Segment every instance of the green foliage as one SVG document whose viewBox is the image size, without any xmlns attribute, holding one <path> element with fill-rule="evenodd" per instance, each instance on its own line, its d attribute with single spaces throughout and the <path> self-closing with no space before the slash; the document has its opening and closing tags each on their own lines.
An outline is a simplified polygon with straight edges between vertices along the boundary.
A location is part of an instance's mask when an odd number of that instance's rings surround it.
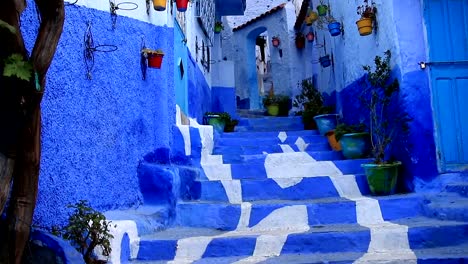
<svg viewBox="0 0 468 264">
<path fill-rule="evenodd" d="M 207 112 L 206 111 L 205 116 L 218 116 L 225 124 L 231 122 L 231 117 L 229 113 L 225 112 Z"/>
<path fill-rule="evenodd" d="M 302 115 L 302 122 L 305 124 L 313 122 L 313 117 L 318 115 L 325 114 L 333 113 L 335 107 L 331 106 L 324 106 L 323 98 L 321 94 L 318 90 L 313 83 L 312 78 L 307 78 L 298 83 L 298 87 L 301 87 L 301 93 L 294 98 L 293 105 L 301 110 L 300 114 Z"/>
<path fill-rule="evenodd" d="M 110 232 L 111 222 L 106 220 L 106 217 L 101 213 L 90 207 L 87 201 L 81 199 L 79 202 L 73 205 L 68 205 L 68 207 L 74 209 L 73 213 L 69 216 L 69 224 L 62 230 L 55 228 L 54 233 L 57 234 L 63 232 L 63 238 L 71 241 L 75 247 L 83 256 L 86 263 L 95 263 L 96 261 L 92 251 L 99 246 L 102 250 L 102 255 L 108 257 L 111 252 L 110 241 L 113 237 Z"/>
<path fill-rule="evenodd" d="M 6 22 L 2 20 L 0 20 L 0 28 L 4 28 L 8 30 L 10 33 L 15 34 L 16 34 L 16 30 L 15 27 L 12 26 Z"/>
<path fill-rule="evenodd" d="M 284 95 L 270 95 L 266 97 L 264 97 L 262 101 L 264 106 L 286 104 L 288 104 L 289 97 Z"/>
<path fill-rule="evenodd" d="M 5 63 L 3 75 L 6 77 L 16 77 L 22 80 L 23 80 L 27 81 L 31 79 L 33 68 L 30 62 L 26 61 L 23 60 L 23 56 L 21 54 L 15 53 L 9 56 L 5 61 Z"/>
<path fill-rule="evenodd" d="M 344 134 L 355 133 L 359 133 L 364 132 L 366 131 L 366 127 L 365 124 L 357 124 L 349 125 L 342 123 L 341 123 L 337 125 L 335 129 L 335 137 L 338 142 L 342 137 Z"/>
<path fill-rule="evenodd" d="M 386 155 L 391 143 L 396 137 L 401 132 L 407 133 L 409 129 L 408 123 L 410 120 L 407 114 L 400 110 L 398 102 L 399 88 L 399 84 L 397 78 L 392 78 L 390 65 L 391 55 L 390 49 L 384 53 L 385 57 L 376 56 L 374 60 L 374 67 L 366 65 L 362 67 L 367 72 L 365 81 L 363 83 L 364 89 L 360 98 L 364 105 L 368 108 L 370 116 L 370 126 L 372 150 L 374 158 L 374 162 L 378 164 L 385 163 L 389 161 Z"/>
</svg>

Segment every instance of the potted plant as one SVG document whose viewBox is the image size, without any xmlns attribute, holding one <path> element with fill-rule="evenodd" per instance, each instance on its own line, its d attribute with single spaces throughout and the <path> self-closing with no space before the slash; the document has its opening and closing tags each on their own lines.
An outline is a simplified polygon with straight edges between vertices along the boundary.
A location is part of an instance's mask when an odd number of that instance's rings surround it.
<svg viewBox="0 0 468 264">
<path fill-rule="evenodd" d="M 178 10 L 180 12 L 185 12 L 187 9 L 188 4 L 189 0 L 176 0 L 177 11 Z"/>
<path fill-rule="evenodd" d="M 160 69 L 161 67 L 162 61 L 164 56 L 164 52 L 160 49 L 154 50 L 146 48 L 141 51 L 143 56 L 148 59 L 148 67 Z"/>
<path fill-rule="evenodd" d="M 319 16 L 324 16 L 326 15 L 329 8 L 328 5 L 327 5 L 322 1 L 324 0 L 320 0 L 320 4 L 317 7 L 317 11 Z"/>
<path fill-rule="evenodd" d="M 311 25 L 316 21 L 317 21 L 319 17 L 318 13 L 309 8 L 308 13 L 305 19 L 305 21 L 306 25 L 310 26 Z"/>
<path fill-rule="evenodd" d="M 370 149 L 370 138 L 369 133 L 366 132 L 366 127 L 363 123 L 359 124 L 349 125 L 342 123 L 338 124 L 334 131 L 334 135 L 336 139 L 339 143 L 344 157 L 348 159 L 353 159 L 362 158 L 366 157 L 369 153 Z"/>
<path fill-rule="evenodd" d="M 303 49 L 305 46 L 305 37 L 303 33 L 301 32 L 297 32 L 296 35 L 295 39 L 296 47 L 299 49 Z"/>
<path fill-rule="evenodd" d="M 233 119 L 229 118 L 226 122 L 225 124 L 224 131 L 225 132 L 234 132 L 235 129 L 235 125 L 236 127 L 239 123 L 239 120 L 235 119 Z"/>
<path fill-rule="evenodd" d="M 307 38 L 308 42 L 313 42 L 315 38 L 315 36 L 313 32 L 311 31 L 309 31 L 306 35 L 306 40 Z"/>
<path fill-rule="evenodd" d="M 364 1 L 363 5 L 358 6 L 357 9 L 357 13 L 361 18 L 356 22 L 358 29 L 359 32 L 361 36 L 364 36 L 372 34 L 373 28 L 375 24 L 376 26 L 376 17 L 377 9 L 376 5 L 374 1 L 369 2 L 369 0 L 364 0 Z"/>
<path fill-rule="evenodd" d="M 166 4 L 167 0 L 153 0 L 153 6 L 156 11 L 162 11 L 166 10 Z"/>
<path fill-rule="evenodd" d="M 323 111 L 318 115 L 314 116 L 314 119 L 317 125 L 320 135 L 321 135 L 325 136 L 329 131 L 334 130 L 337 125 L 339 117 L 339 115 L 337 114 L 330 114 L 333 112 L 333 108 L 329 108 L 331 109 L 325 109 L 328 111 Z"/>
<path fill-rule="evenodd" d="M 288 116 L 289 114 L 289 110 L 290 110 L 292 105 L 290 97 L 285 95 L 277 95 L 278 106 L 279 108 L 278 116 Z"/>
<path fill-rule="evenodd" d="M 274 47 L 278 47 L 280 44 L 280 40 L 278 36 L 273 36 L 272 39 L 272 44 Z"/>
<path fill-rule="evenodd" d="M 323 100 L 322 96 L 318 90 L 314 85 L 312 78 L 308 78 L 298 82 L 297 86 L 301 89 L 301 93 L 295 96 L 293 102 L 293 106 L 299 110 L 297 114 L 302 116 L 302 121 L 304 125 L 304 129 L 309 130 L 316 129 L 316 125 L 313 119 L 314 116 L 319 114 L 320 109 L 323 105 Z"/>
<path fill-rule="evenodd" d="M 361 165 L 364 169 L 371 192 L 376 195 L 386 195 L 394 193 L 398 176 L 398 168 L 402 163 L 389 158 L 389 154 L 392 143 L 398 134 L 407 132 L 409 119 L 406 113 L 399 111 L 398 106 L 399 83 L 397 79 L 392 77 L 390 64 L 391 54 L 390 50 L 386 50 L 384 58 L 376 56 L 374 60 L 375 65 L 373 69 L 367 65 L 362 67 L 367 73 L 363 84 L 363 92 L 360 99 L 369 111 L 369 118 L 371 138 L 371 146 L 373 162 Z"/>
<path fill-rule="evenodd" d="M 263 98 L 263 103 L 267 110 L 268 115 L 273 116 L 277 116 L 279 113 L 279 100 L 278 96 L 272 95 L 266 96 L 268 97 Z"/>
<path fill-rule="evenodd" d="M 220 21 L 216 21 L 214 27 L 214 32 L 216 33 L 220 33 L 223 29 L 224 31 L 224 27 L 222 22 Z"/>
<path fill-rule="evenodd" d="M 231 117 L 229 113 L 225 112 L 206 112 L 203 119 L 203 123 L 206 125 L 211 125 L 215 131 L 220 132 L 218 133 L 224 132 L 226 124 L 226 123 L 231 121 Z"/>
</svg>

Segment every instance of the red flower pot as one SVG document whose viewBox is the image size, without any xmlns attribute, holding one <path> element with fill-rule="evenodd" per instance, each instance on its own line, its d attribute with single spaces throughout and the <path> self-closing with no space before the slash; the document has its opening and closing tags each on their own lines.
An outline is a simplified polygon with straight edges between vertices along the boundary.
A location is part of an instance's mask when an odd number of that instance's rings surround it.
<svg viewBox="0 0 468 264">
<path fill-rule="evenodd" d="M 280 40 L 277 38 L 273 38 L 272 40 L 272 44 L 274 47 L 278 47 L 280 44 Z"/>
<path fill-rule="evenodd" d="M 161 67 L 162 62 L 164 54 L 148 54 L 148 67 L 153 68 L 155 68 L 160 69 Z"/>
<path fill-rule="evenodd" d="M 187 9 L 188 4 L 189 0 L 176 0 L 177 11 L 178 10 L 180 12 L 185 12 Z"/>
</svg>

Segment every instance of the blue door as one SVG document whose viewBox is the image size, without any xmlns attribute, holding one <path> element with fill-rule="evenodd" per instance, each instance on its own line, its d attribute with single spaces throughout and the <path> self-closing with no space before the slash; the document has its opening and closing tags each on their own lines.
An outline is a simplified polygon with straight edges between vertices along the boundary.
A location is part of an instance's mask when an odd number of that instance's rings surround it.
<svg viewBox="0 0 468 264">
<path fill-rule="evenodd" d="M 188 49 L 187 49 L 185 36 L 183 31 L 177 20 L 178 19 L 174 19 L 174 60 L 175 58 L 174 67 L 175 67 L 174 72 L 175 96 L 176 102 L 179 106 L 181 110 L 184 114 L 188 116 L 188 84 L 187 71 Z"/>
<path fill-rule="evenodd" d="M 425 0 L 424 5 L 429 49 L 431 85 L 436 133 L 439 168 L 441 172 L 468 170 L 468 0 Z"/>
</svg>

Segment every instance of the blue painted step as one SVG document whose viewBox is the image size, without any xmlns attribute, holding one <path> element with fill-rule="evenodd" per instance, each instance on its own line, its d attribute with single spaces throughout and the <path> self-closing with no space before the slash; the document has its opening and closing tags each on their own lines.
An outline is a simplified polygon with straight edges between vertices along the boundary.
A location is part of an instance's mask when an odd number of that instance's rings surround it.
<svg viewBox="0 0 468 264">
<path fill-rule="evenodd" d="M 202 253 L 202 259 L 194 263 L 226 263 L 224 262 L 210 262 L 210 259 L 219 261 L 225 258 L 236 259 L 232 257 L 245 258 L 253 254 L 257 238 L 262 235 L 273 237 L 287 236 L 279 257 L 272 257 L 266 263 L 304 263 L 299 261 L 298 254 L 308 256 L 313 260 L 319 256 L 324 261 L 339 261 L 334 254 L 354 256 L 348 259 L 357 259 L 367 252 L 370 241 L 370 229 L 356 224 L 343 224 L 339 225 L 321 225 L 311 226 L 308 231 L 271 231 L 248 232 L 243 231 L 223 232 L 218 230 L 208 229 L 184 228 L 170 229 L 150 235 L 141 237 L 138 260 L 171 260 L 176 256 L 177 244 L 180 239 L 195 237 L 211 237 Z M 466 251 L 465 237 L 468 233 L 468 224 L 466 223 L 431 220 L 426 218 L 412 218 L 399 221 L 402 225 L 408 226 L 408 236 L 411 247 L 422 260 L 441 259 L 440 254 L 445 253 L 442 259 L 463 259 L 468 257 L 468 251 Z M 193 239 L 193 248 L 197 248 L 200 243 L 198 239 Z"/>
<path fill-rule="evenodd" d="M 251 202 L 251 213 L 249 223 L 250 227 L 254 226 L 271 213 L 276 210 L 284 207 L 298 205 L 304 205 L 307 209 L 309 225 L 326 224 L 357 223 L 356 214 L 356 202 L 338 197 L 329 197 L 329 198 L 294 201 L 295 200 L 259 200 Z M 241 205 L 222 202 L 195 201 L 193 202 L 180 202 L 177 206 L 176 215 L 182 217 L 177 217 L 176 223 L 181 226 L 186 226 L 202 228 L 213 228 L 221 230 L 233 230 L 237 227 L 241 214 Z M 417 195 L 402 195 L 404 196 L 383 197 L 378 199 L 384 220 L 392 221 L 398 219 L 423 215 L 422 208 L 422 197 Z"/>
<path fill-rule="evenodd" d="M 429 217 L 434 217 L 443 220 L 449 220 L 464 221 L 468 222 L 468 197 L 460 196 L 454 193 L 442 193 L 440 194 L 431 196 L 424 208 L 425 214 Z"/>
<path fill-rule="evenodd" d="M 256 137 L 222 137 L 217 140 L 216 145 L 219 146 L 262 146 L 282 144 L 295 145 L 298 140 L 302 139 L 304 143 L 309 144 L 327 143 L 328 142 L 326 138 L 320 135 L 308 135 L 306 136 L 288 136 L 285 138 L 281 139 L 277 137 L 262 137 L 264 138 Z"/>
<path fill-rule="evenodd" d="M 213 151 L 213 154 L 224 154 L 222 155 L 236 154 L 240 155 L 244 154 L 254 154 L 277 153 L 282 153 L 284 152 L 279 143 L 275 145 L 246 145 L 224 146 L 216 145 Z M 305 151 L 331 151 L 329 144 L 325 141 L 319 142 L 311 143 L 306 146 Z M 300 150 L 297 145 L 293 144 L 288 144 L 295 152 L 299 152 Z"/>
<path fill-rule="evenodd" d="M 302 130 L 286 131 L 282 131 L 281 129 L 274 131 L 245 131 L 241 132 L 223 133 L 220 138 L 257 138 L 274 137 L 278 137 L 281 132 L 285 132 L 287 137 L 291 136 L 300 137 L 305 137 L 315 135 L 319 135 L 319 134 L 318 130 Z"/>
<path fill-rule="evenodd" d="M 252 118 L 240 118 L 239 124 L 236 128 L 237 131 L 248 131 L 252 130 L 259 131 L 271 131 L 280 130 L 284 131 L 295 130 L 303 130 L 303 125 L 301 119 L 298 115 L 297 117 L 274 117 Z"/>
<path fill-rule="evenodd" d="M 227 164 L 240 163 L 264 163 L 266 158 L 268 154 L 254 154 L 250 155 L 236 154 L 224 154 L 223 157 L 223 163 Z M 337 151 L 327 150 L 329 151 L 307 151 L 305 152 L 314 159 L 318 161 L 329 161 L 340 160 L 344 159 L 344 158 L 341 152 Z"/>
</svg>

